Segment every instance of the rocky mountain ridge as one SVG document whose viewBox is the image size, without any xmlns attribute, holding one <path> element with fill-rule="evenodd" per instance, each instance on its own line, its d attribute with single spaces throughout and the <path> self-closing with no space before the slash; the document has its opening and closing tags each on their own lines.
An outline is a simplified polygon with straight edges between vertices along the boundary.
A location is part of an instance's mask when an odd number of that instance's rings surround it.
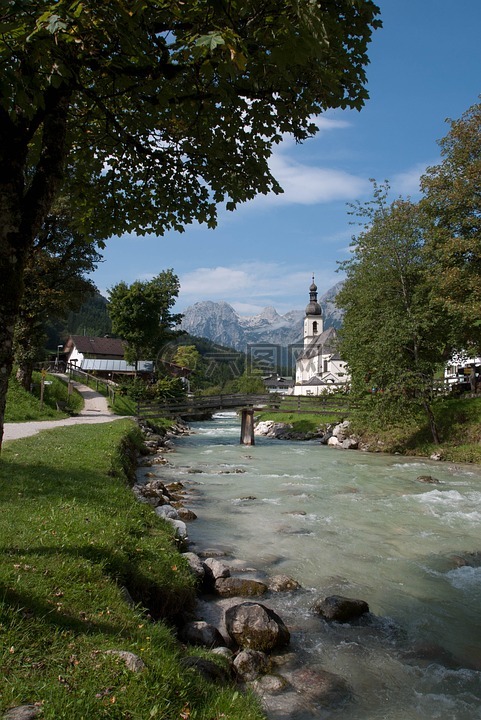
<svg viewBox="0 0 481 720">
<path fill-rule="evenodd" d="M 304 310 L 292 310 L 281 316 L 272 306 L 264 308 L 260 314 L 248 317 L 240 316 L 228 302 L 202 301 L 188 307 L 184 312 L 181 329 L 194 336 L 206 338 L 218 344 L 238 350 L 244 351 L 247 345 L 259 343 L 270 343 L 286 347 L 302 340 Z M 342 285 L 341 281 L 326 292 L 319 300 L 323 311 L 324 330 L 331 326 L 340 327 L 342 320 L 342 312 L 335 305 L 335 297 Z"/>
</svg>

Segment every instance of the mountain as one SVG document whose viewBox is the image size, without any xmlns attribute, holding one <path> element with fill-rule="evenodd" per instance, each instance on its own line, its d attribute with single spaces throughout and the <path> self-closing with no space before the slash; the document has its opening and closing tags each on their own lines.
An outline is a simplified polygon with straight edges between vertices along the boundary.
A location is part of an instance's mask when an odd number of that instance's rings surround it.
<svg viewBox="0 0 481 720">
<path fill-rule="evenodd" d="M 239 316 L 230 304 L 223 302 L 202 301 L 188 307 L 184 312 L 181 329 L 194 336 L 206 338 L 221 345 L 243 351 L 251 344 L 268 343 L 286 347 L 301 340 L 303 331 L 304 310 L 292 310 L 282 316 L 272 307 L 266 307 L 260 314 L 249 317 Z M 340 327 L 342 320 L 342 313 L 335 305 L 335 297 L 342 285 L 341 281 L 326 292 L 319 300 L 323 310 L 324 330 L 331 326 Z"/>
</svg>

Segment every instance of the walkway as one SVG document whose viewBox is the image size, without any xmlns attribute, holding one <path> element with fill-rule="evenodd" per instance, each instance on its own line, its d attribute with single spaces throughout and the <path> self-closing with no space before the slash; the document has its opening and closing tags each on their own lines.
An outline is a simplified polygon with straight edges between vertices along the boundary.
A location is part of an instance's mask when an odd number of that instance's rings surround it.
<svg viewBox="0 0 481 720">
<path fill-rule="evenodd" d="M 80 424 L 99 423 L 111 422 L 119 419 L 123 416 L 113 414 L 109 408 L 105 397 L 87 386 L 73 381 L 74 388 L 84 397 L 84 408 L 78 415 L 58 420 L 35 421 L 14 423 L 5 423 L 4 428 L 3 441 L 16 440 L 34 435 L 43 430 L 56 428 L 62 426 L 68 426 Z"/>
</svg>

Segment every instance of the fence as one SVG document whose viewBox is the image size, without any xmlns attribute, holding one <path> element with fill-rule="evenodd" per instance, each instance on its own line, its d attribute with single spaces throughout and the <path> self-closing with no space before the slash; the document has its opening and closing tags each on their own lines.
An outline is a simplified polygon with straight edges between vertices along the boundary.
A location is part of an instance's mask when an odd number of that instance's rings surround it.
<svg viewBox="0 0 481 720">
<path fill-rule="evenodd" d="M 279 403 L 278 399 L 274 399 L 271 395 L 246 395 L 233 394 L 229 395 L 218 395 L 176 399 L 156 403 L 139 401 L 137 405 L 137 415 L 144 418 L 153 417 L 161 417 L 167 415 L 189 416 L 204 415 L 225 410 L 232 410 L 244 407 L 264 406 L 268 408 L 268 403 Z"/>
<path fill-rule="evenodd" d="M 96 391 L 99 391 L 99 388 L 103 388 L 104 393 L 107 395 L 113 405 L 115 401 L 115 392 L 117 388 L 116 384 L 113 381 L 101 378 L 84 371 L 77 367 L 73 364 L 67 364 L 67 370 L 70 379 L 80 381 L 90 387 L 95 388 Z"/>
</svg>

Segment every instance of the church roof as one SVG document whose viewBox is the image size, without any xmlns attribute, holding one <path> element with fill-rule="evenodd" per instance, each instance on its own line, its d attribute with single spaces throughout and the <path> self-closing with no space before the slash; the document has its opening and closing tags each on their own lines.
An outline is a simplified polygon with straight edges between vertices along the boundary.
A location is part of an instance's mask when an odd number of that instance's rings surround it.
<svg viewBox="0 0 481 720">
<path fill-rule="evenodd" d="M 298 357 L 299 360 L 312 358 L 321 354 L 324 355 L 330 355 L 336 352 L 337 337 L 337 333 L 334 327 L 330 327 L 322 333 L 314 338 L 310 343 Z"/>
<path fill-rule="evenodd" d="M 332 374 L 327 375 L 322 378 L 315 376 L 312 377 L 307 381 L 300 383 L 304 386 L 313 386 L 328 385 L 332 385 L 336 380 Z"/>
</svg>

